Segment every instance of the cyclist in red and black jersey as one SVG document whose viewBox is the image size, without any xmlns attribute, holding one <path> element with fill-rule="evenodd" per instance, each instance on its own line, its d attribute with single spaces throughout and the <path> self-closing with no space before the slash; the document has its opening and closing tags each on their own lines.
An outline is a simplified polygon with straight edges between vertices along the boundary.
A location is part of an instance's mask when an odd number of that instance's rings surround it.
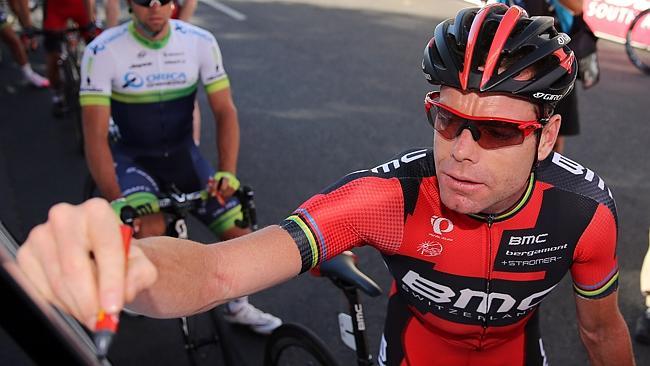
<svg viewBox="0 0 650 366">
<path fill-rule="evenodd" d="M 228 299 L 278 284 L 354 246 L 369 245 L 381 251 L 394 278 L 379 359 L 382 365 L 547 365 L 537 324 L 538 305 L 568 271 L 573 278 L 580 334 L 593 365 L 632 365 L 630 334 L 617 306 L 618 266 L 616 254 L 617 228 L 616 208 L 609 188 L 591 169 L 552 151 L 562 118 L 552 112 L 556 103 L 573 88 L 577 64 L 565 35 L 554 30 L 552 17 L 528 17 L 524 9 L 497 4 L 478 9 L 465 9 L 437 26 L 424 54 L 423 67 L 428 80 L 442 89 L 428 94 L 424 105 L 434 130 L 433 149 L 411 149 L 374 168 L 351 173 L 304 203 L 282 223 L 219 245 L 202 246 L 163 237 L 139 241 L 133 246 L 126 272 L 116 219 L 106 202 L 95 200 L 76 206 L 59 205 L 51 210 L 49 222 L 34 229 L 18 255 L 19 264 L 45 296 L 93 328 L 92 318 L 101 306 L 115 313 L 124 305 L 153 316 L 169 317 L 195 312 Z M 74 273 L 58 270 L 73 265 Z"/>
</svg>

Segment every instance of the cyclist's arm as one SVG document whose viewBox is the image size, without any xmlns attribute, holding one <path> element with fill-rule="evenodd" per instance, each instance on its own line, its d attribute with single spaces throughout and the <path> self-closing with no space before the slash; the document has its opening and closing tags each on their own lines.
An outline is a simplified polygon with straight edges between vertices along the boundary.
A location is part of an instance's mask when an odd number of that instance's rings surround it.
<svg viewBox="0 0 650 366">
<path fill-rule="evenodd" d="M 110 107 L 101 105 L 87 105 L 82 107 L 82 115 L 84 127 L 84 139 L 86 159 L 89 170 L 103 197 L 110 201 L 121 197 L 121 190 L 118 183 L 114 167 L 114 160 L 108 142 L 108 135 L 110 111 Z"/>
<path fill-rule="evenodd" d="M 245 236 L 207 246 L 202 244 L 166 237 L 159 237 L 140 240 L 137 243 L 158 270 L 158 279 L 153 286 L 142 292 L 128 307 L 150 316 L 169 318 L 201 312 L 232 299 L 256 292 L 283 282 L 297 275 L 301 267 L 301 257 L 296 245 L 290 235 L 278 226 L 270 226 Z"/>
<path fill-rule="evenodd" d="M 195 313 L 231 299 L 266 288 L 295 276 L 300 271 L 301 261 L 297 246 L 287 232 L 277 226 L 268 227 L 246 236 L 213 245 L 206 245 L 168 237 L 155 237 L 144 240 L 133 240 L 126 264 L 117 218 L 109 204 L 102 199 L 94 199 L 77 206 L 62 204 L 54 206 L 49 212 L 48 221 L 35 227 L 19 250 L 17 257 L 19 266 L 36 288 L 45 298 L 93 329 L 95 316 L 101 308 L 115 314 L 127 303 L 132 301 L 133 309 L 151 316 L 162 317 L 173 317 Z"/>
<path fill-rule="evenodd" d="M 617 291 L 602 299 L 586 299 L 576 295 L 576 306 L 580 336 L 589 356 L 590 364 L 595 366 L 602 365 L 634 365 L 634 360 L 628 328 L 618 308 Z"/>
<path fill-rule="evenodd" d="M 236 174 L 237 163 L 239 148 L 239 125 L 236 108 L 232 98 L 229 80 L 223 65 L 222 55 L 216 40 L 210 33 L 205 32 L 205 36 L 198 39 L 202 43 L 198 50 L 199 71 L 214 116 L 217 129 L 217 143 L 219 164 L 218 171 L 226 171 Z"/>
<path fill-rule="evenodd" d="M 620 313 L 617 300 L 617 292 L 619 273 L 616 252 L 617 232 L 615 205 L 613 201 L 598 205 L 588 226 L 581 236 L 574 252 L 571 270 L 576 296 L 576 305 L 580 337 L 587 350 L 592 365 L 633 365 L 633 360 L 631 343 L 627 326 Z"/>
<path fill-rule="evenodd" d="M 237 111 L 231 95 L 230 87 L 208 94 L 208 100 L 214 115 L 217 131 L 218 167 L 218 171 L 227 171 L 236 174 L 238 156 L 240 140 L 240 132 Z"/>
<path fill-rule="evenodd" d="M 86 158 L 89 169 L 104 198 L 111 200 L 121 197 L 121 195 L 114 169 L 114 163 L 108 142 L 108 134 L 112 87 L 112 83 L 115 63 L 110 49 L 103 45 L 101 36 L 89 44 L 85 49 L 81 64 L 80 103 L 82 107 L 82 113 Z"/>
<path fill-rule="evenodd" d="M 178 18 L 183 21 L 189 22 L 194 13 L 197 6 L 197 0 L 185 0 L 181 8 Z"/>
</svg>

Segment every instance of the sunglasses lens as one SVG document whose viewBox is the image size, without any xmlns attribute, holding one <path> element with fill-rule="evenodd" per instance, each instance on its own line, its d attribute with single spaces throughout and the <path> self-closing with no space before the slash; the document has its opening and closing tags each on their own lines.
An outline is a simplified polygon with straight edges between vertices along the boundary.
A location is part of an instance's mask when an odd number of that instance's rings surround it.
<svg viewBox="0 0 650 366">
<path fill-rule="evenodd" d="M 153 5 L 153 3 L 158 2 L 161 4 L 159 5 L 165 5 L 171 2 L 173 0 L 132 0 L 135 4 L 146 7 L 149 7 Z"/>
<path fill-rule="evenodd" d="M 436 131 L 441 134 L 444 138 L 448 139 L 452 139 L 456 137 L 459 130 L 463 124 L 463 119 L 444 109 L 437 107 L 436 106 L 433 126 Z"/>
<path fill-rule="evenodd" d="M 438 106 L 434 105 L 428 110 L 428 118 L 430 123 L 439 134 L 444 138 L 448 140 L 452 140 L 460 134 L 460 130 L 464 128 L 468 128 L 475 139 L 478 135 L 478 145 L 485 149 L 491 149 L 521 144 L 524 140 L 525 136 L 522 130 L 520 130 L 516 124 L 506 122 L 474 120 L 466 119 Z"/>
<path fill-rule="evenodd" d="M 478 121 L 476 124 L 481 136 L 478 142 L 481 147 L 488 149 L 516 145 L 521 144 L 524 140 L 524 135 L 522 130 L 512 123 L 491 121 Z"/>
</svg>

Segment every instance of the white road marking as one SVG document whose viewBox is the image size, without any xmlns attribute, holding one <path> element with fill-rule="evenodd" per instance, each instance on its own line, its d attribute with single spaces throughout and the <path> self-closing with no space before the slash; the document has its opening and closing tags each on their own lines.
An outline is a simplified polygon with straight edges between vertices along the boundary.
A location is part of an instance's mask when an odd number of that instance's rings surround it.
<svg viewBox="0 0 650 366">
<path fill-rule="evenodd" d="M 239 21 L 243 21 L 247 19 L 246 15 L 219 2 L 215 0 L 197 0 L 200 2 L 218 11 L 220 11 L 234 19 Z"/>
</svg>

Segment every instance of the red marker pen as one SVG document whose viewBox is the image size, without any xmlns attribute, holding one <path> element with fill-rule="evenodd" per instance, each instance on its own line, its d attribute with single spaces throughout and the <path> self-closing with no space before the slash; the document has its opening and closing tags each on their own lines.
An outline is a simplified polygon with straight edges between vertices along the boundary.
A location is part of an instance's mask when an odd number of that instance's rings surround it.
<svg viewBox="0 0 650 366">
<path fill-rule="evenodd" d="M 102 308 L 97 316 L 95 327 L 94 340 L 97 350 L 97 355 L 100 357 L 105 358 L 107 354 L 114 335 L 117 331 L 119 320 L 119 314 L 108 314 Z M 128 260 L 128 256 L 132 234 L 132 227 L 127 225 L 121 225 L 121 232 L 125 255 L 125 264 Z"/>
</svg>

